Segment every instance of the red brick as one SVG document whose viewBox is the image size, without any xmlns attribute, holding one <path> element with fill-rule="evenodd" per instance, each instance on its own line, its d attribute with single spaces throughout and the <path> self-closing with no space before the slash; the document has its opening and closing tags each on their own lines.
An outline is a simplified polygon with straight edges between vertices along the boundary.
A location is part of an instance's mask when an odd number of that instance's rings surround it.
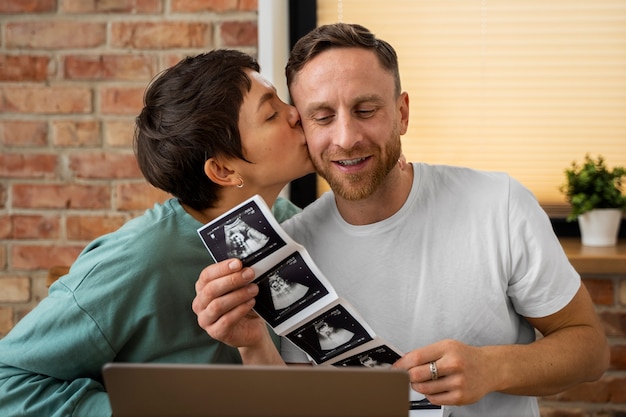
<svg viewBox="0 0 626 417">
<path fill-rule="evenodd" d="M 60 221 L 59 217 L 34 215 L 19 215 L 15 214 L 12 219 L 13 225 L 13 237 L 16 239 L 58 239 L 60 236 Z"/>
<path fill-rule="evenodd" d="M 58 50 L 78 48 L 91 48 L 105 45 L 106 41 L 106 23 L 94 22 L 81 22 L 69 20 L 45 20 L 41 21 L 27 21 L 11 23 L 7 23 L 5 28 L 7 49 L 43 49 Z"/>
<path fill-rule="evenodd" d="M 48 77 L 48 70 L 49 58 L 45 56 L 17 55 L 0 55 L 0 81 L 18 81 L 22 82 L 29 81 L 45 81 Z"/>
<path fill-rule="evenodd" d="M 258 0 L 240 0 L 239 3 L 239 10 L 244 11 L 257 11 L 258 9 Z"/>
<path fill-rule="evenodd" d="M 1 183 L 0 184 L 0 208 L 4 208 L 6 207 L 7 195 L 8 191 L 5 184 Z"/>
<path fill-rule="evenodd" d="M 28 270 L 47 269 L 55 265 L 71 265 L 75 260 L 84 247 L 80 246 L 48 245 L 13 245 L 10 254 L 12 267 L 18 270 Z"/>
<path fill-rule="evenodd" d="M 80 185 L 76 184 L 68 185 L 40 184 L 14 184 L 12 187 L 13 203 L 13 208 L 39 208 L 62 209 L 99 209 L 110 208 L 111 202 L 111 193 L 108 185 Z"/>
<path fill-rule="evenodd" d="M 606 279 L 582 279 L 585 285 L 590 294 L 594 304 L 601 305 L 613 305 L 615 297 L 614 289 L 612 280 Z"/>
<path fill-rule="evenodd" d="M 67 238 L 71 240 L 86 240 L 90 241 L 101 235 L 115 231 L 125 223 L 127 219 L 125 216 L 117 215 L 119 216 L 71 216 L 67 218 L 66 226 L 67 230 Z"/>
<path fill-rule="evenodd" d="M 91 119 L 90 121 L 57 121 L 53 122 L 52 129 L 53 133 L 52 138 L 53 145 L 63 147 L 91 147 L 100 146 L 102 143 L 100 132 L 100 123 Z"/>
<path fill-rule="evenodd" d="M 108 152 L 97 152 L 95 153 L 78 153 L 70 156 L 70 168 L 75 174 L 77 178 L 103 179 L 124 178 L 141 178 L 142 176 L 137 164 L 134 154 L 131 152 L 120 153 Z"/>
<path fill-rule="evenodd" d="M 163 22 L 116 22 L 112 23 L 111 34 L 111 43 L 113 47 L 144 49 L 192 48 L 209 48 L 211 44 L 211 24 L 200 22 L 181 22 L 165 21 Z"/>
<path fill-rule="evenodd" d="M 2 215 L 4 216 L 0 216 L 0 239 L 8 239 L 13 237 L 13 226 L 12 217 L 8 215 Z"/>
<path fill-rule="evenodd" d="M 134 119 L 129 119 L 127 120 L 123 120 L 105 121 L 104 126 L 104 141 L 108 146 L 115 147 L 121 147 L 132 148 L 135 123 Z"/>
<path fill-rule="evenodd" d="M 611 403 L 622 404 L 626 405 L 626 377 L 622 376 L 620 377 L 612 377 L 608 378 L 608 387 L 609 395 Z"/>
<path fill-rule="evenodd" d="M 116 187 L 117 202 L 116 207 L 117 210 L 130 211 L 142 211 L 151 207 L 157 202 L 161 203 L 171 197 L 171 195 L 144 182 L 138 183 L 129 183 L 121 184 Z"/>
<path fill-rule="evenodd" d="M 0 302 L 5 303 L 22 303 L 30 300 L 31 290 L 31 283 L 29 277 L 18 276 L 0 277 Z"/>
<path fill-rule="evenodd" d="M 57 86 L 53 87 L 24 85 L 18 87 L 10 86 L 0 87 L 0 112 L 10 113 L 9 112 L 32 114 L 59 114 L 88 113 L 92 111 L 92 93 L 91 89 L 82 87 L 67 87 Z"/>
<path fill-rule="evenodd" d="M 47 145 L 47 138 L 48 128 L 46 122 L 28 121 L 8 121 L 0 122 L 0 142 L 7 146 L 22 147 L 35 147 Z"/>
<path fill-rule="evenodd" d="M 258 42 L 258 28 L 256 22 L 224 22 L 221 26 L 220 31 L 223 44 L 230 47 L 237 46 L 257 46 Z"/>
<path fill-rule="evenodd" d="M 54 177 L 55 170 L 58 158 L 56 154 L 35 154 L 13 153 L 2 153 L 0 156 L 0 176 L 8 178 L 50 178 Z"/>
<path fill-rule="evenodd" d="M 137 88 L 123 87 L 103 87 L 101 91 L 101 98 L 100 109 L 103 114 L 116 115 L 138 115 L 143 107 L 143 95 L 146 87 Z"/>
<path fill-rule="evenodd" d="M 64 61 L 65 72 L 63 76 L 67 79 L 84 80 L 132 80 L 148 81 L 156 74 L 156 63 L 154 58 L 149 56 L 137 54 L 135 55 L 74 55 L 66 57 Z"/>
<path fill-rule="evenodd" d="M 0 306 L 0 336 L 6 335 L 12 328 L 15 323 L 13 319 L 13 309 L 9 307 L 4 307 Z"/>
<path fill-rule="evenodd" d="M 177 53 L 170 53 L 166 55 L 165 55 L 163 59 L 165 67 L 164 69 L 173 66 L 178 63 L 188 55 L 189 54 Z"/>
<path fill-rule="evenodd" d="M 626 311 L 604 311 L 599 313 L 601 319 L 605 329 L 606 335 L 610 337 L 626 337 Z"/>
<path fill-rule="evenodd" d="M 192 12 L 207 11 L 220 12 L 233 11 L 238 9 L 239 0 L 172 0 L 172 4 L 171 7 L 173 12 Z"/>
<path fill-rule="evenodd" d="M 162 0 L 98 0 L 64 0 L 61 4 L 62 12 L 69 13 L 158 13 L 162 12 Z"/>
<path fill-rule="evenodd" d="M 0 245 L 0 269 L 6 269 L 7 263 L 7 250 L 6 245 Z"/>
<path fill-rule="evenodd" d="M 611 349 L 611 355 L 610 368 L 614 370 L 626 371 L 626 345 L 612 345 L 610 349 Z"/>
<path fill-rule="evenodd" d="M 57 0 L 2 0 L 0 3 L 0 13 L 32 13 L 51 12 L 55 11 Z"/>
</svg>

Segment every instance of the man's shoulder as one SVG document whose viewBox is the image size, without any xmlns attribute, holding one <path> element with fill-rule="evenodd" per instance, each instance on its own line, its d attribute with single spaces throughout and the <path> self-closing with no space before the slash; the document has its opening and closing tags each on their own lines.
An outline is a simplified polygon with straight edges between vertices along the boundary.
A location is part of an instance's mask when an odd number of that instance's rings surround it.
<svg viewBox="0 0 626 417">
<path fill-rule="evenodd" d="M 478 180 L 487 181 L 508 181 L 510 177 L 508 173 L 500 171 L 493 171 L 483 170 L 465 166 L 459 166 L 440 164 L 436 164 L 416 163 L 415 166 L 417 166 L 424 175 L 439 177 L 460 178 L 469 181 L 474 181 Z"/>
</svg>

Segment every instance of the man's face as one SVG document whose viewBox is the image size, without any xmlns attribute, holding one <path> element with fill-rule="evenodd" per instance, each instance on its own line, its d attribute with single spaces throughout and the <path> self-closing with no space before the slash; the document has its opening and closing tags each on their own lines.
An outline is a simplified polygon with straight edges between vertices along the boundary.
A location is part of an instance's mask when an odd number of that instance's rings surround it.
<svg viewBox="0 0 626 417">
<path fill-rule="evenodd" d="M 337 196 L 349 200 L 359 200 L 369 197 L 383 184 L 390 170 L 396 165 L 401 153 L 400 136 L 405 133 L 408 125 L 408 96 L 404 93 L 397 99 L 394 93 L 395 84 L 392 74 L 382 68 L 373 52 L 358 48 L 335 48 L 321 53 L 303 67 L 290 86 L 291 96 L 300 114 L 310 154 L 317 171 L 329 184 Z"/>
</svg>

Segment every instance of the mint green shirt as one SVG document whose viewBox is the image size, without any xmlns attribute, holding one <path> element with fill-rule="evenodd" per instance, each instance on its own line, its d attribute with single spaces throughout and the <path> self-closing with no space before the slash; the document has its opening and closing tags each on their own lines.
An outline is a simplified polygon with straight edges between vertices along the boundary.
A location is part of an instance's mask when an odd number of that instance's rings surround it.
<svg viewBox="0 0 626 417">
<path fill-rule="evenodd" d="M 108 362 L 215 363 L 242 363 L 237 349 L 211 339 L 198 325 L 191 306 L 195 293 L 194 285 L 202 269 L 213 262 L 196 231 L 202 225 L 186 212 L 175 198 L 158 204 L 141 216 L 130 221 L 118 230 L 94 240 L 83 251 L 72 266 L 69 274 L 61 278 L 50 287 L 49 294 L 0 341 L 0 416 L 86 416 L 90 417 L 111 416 L 111 411 L 101 374 L 102 366 Z M 279 199 L 272 210 L 280 222 L 300 210 L 285 199 Z"/>
</svg>

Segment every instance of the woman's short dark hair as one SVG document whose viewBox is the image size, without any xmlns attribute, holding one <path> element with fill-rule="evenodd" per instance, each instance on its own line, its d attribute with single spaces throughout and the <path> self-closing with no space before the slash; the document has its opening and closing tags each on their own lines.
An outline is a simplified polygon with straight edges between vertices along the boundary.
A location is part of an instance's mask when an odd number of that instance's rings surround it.
<svg viewBox="0 0 626 417">
<path fill-rule="evenodd" d="M 174 66 L 164 71 L 151 82 L 144 95 L 144 107 L 136 120 L 134 139 L 135 154 L 141 171 L 150 184 L 171 194 L 184 203 L 197 210 L 213 207 L 218 197 L 219 186 L 210 180 L 204 172 L 205 161 L 212 157 L 232 157 L 244 160 L 238 123 L 240 109 L 245 95 L 251 88 L 251 81 L 245 70 L 259 71 L 259 66 L 255 59 L 247 54 L 233 50 L 218 49 L 213 51 L 184 59 Z"/>
<path fill-rule="evenodd" d="M 319 26 L 298 40 L 292 50 L 285 70 L 288 87 L 290 88 L 298 72 L 317 55 L 324 51 L 334 48 L 361 48 L 373 51 L 376 55 L 382 67 L 391 73 L 394 78 L 396 96 L 400 95 L 401 87 L 397 54 L 393 47 L 387 42 L 378 38 L 366 28 L 358 24 L 337 23 Z"/>
</svg>

